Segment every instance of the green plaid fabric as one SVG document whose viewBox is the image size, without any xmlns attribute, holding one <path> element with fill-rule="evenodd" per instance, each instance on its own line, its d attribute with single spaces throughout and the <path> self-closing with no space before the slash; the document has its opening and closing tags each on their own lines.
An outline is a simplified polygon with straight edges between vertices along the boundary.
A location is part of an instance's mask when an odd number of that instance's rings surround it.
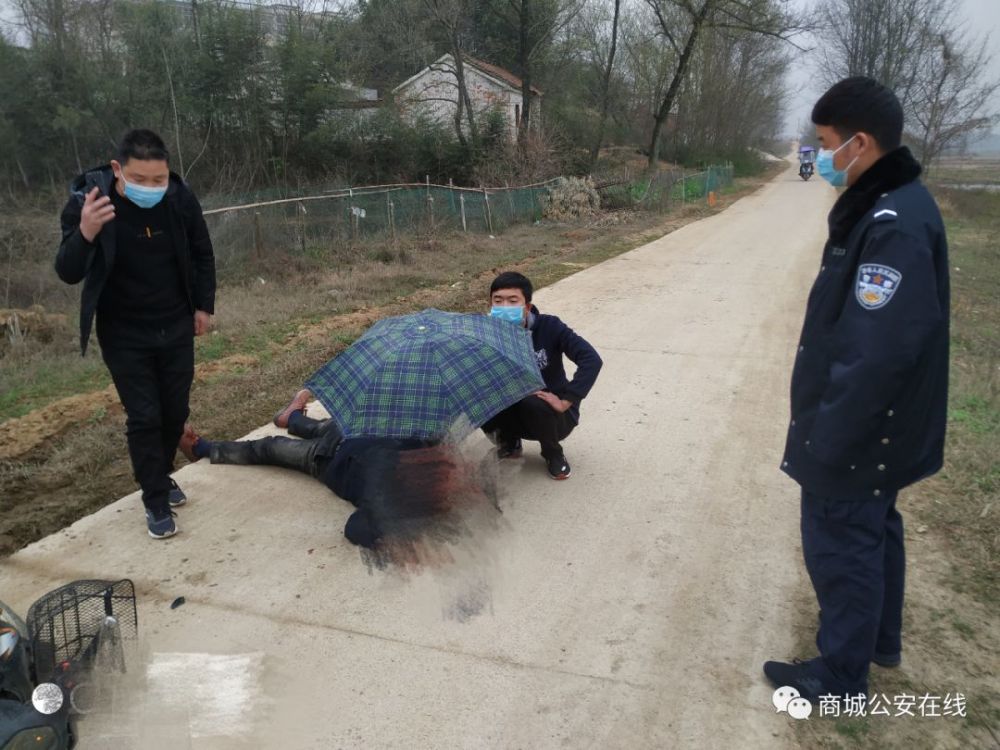
<svg viewBox="0 0 1000 750">
<path fill-rule="evenodd" d="M 430 308 L 419 313 L 380 320 L 349 348 L 321 368 L 305 383 L 337 422 L 346 438 L 363 436 L 441 438 L 458 423 L 466 421 L 474 429 L 524 397 L 544 387 L 531 342 L 530 332 L 513 324 L 483 315 L 448 313 Z"/>
</svg>

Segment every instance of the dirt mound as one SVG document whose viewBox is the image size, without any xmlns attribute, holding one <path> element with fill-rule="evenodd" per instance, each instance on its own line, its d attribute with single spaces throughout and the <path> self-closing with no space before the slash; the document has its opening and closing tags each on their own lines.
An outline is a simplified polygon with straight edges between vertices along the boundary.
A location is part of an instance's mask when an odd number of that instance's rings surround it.
<svg viewBox="0 0 1000 750">
<path fill-rule="evenodd" d="M 18 418 L 10 419 L 0 425 L 0 460 L 15 459 L 26 455 L 39 447 L 46 441 L 64 434 L 76 425 L 95 419 L 102 419 L 110 413 L 122 410 L 114 385 L 102 390 L 73 396 L 61 399 Z M 236 355 L 226 358 L 201 364 L 196 367 L 196 380 L 202 380 L 241 367 L 253 366 L 258 362 L 257 358 L 249 355 Z"/>
<path fill-rule="evenodd" d="M 44 341 L 50 341 L 56 333 L 64 331 L 67 323 L 67 317 L 62 314 L 47 313 L 42 306 L 36 305 L 26 309 L 16 309 L 12 308 L 0 309 L 0 350 L 10 342 L 19 340 L 29 336 Z"/>
<path fill-rule="evenodd" d="M 45 441 L 62 434 L 74 426 L 92 419 L 103 417 L 110 409 L 121 408 L 115 388 L 111 386 L 103 390 L 64 398 L 19 418 L 11 419 L 0 425 L 0 460 L 20 457 L 41 446 Z"/>
</svg>

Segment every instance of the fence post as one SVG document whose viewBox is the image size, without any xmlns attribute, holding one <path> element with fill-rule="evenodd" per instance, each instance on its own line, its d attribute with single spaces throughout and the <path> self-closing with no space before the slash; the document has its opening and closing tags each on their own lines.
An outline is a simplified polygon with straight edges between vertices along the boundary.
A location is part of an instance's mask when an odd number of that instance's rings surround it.
<svg viewBox="0 0 1000 750">
<path fill-rule="evenodd" d="M 434 199 L 429 193 L 426 200 L 430 225 L 431 230 L 434 231 L 435 229 L 434 204 Z"/>
<path fill-rule="evenodd" d="M 255 211 L 254 214 L 254 242 L 256 255 L 259 259 L 263 257 L 263 241 L 260 223 L 260 213 Z"/>
<path fill-rule="evenodd" d="M 395 213 L 394 201 L 389 200 L 389 195 L 387 192 L 388 213 L 391 236 L 394 243 L 396 240 Z"/>
<path fill-rule="evenodd" d="M 460 194 L 459 197 L 460 209 L 463 232 L 467 232 L 467 224 L 466 220 L 465 207 L 464 194 Z"/>
<path fill-rule="evenodd" d="M 300 245 L 302 254 L 306 255 L 306 230 L 307 232 L 306 215 L 307 212 L 304 203 L 300 202 L 297 204 L 300 212 Z"/>
<path fill-rule="evenodd" d="M 488 193 L 486 189 L 483 189 L 485 213 L 486 216 L 488 229 L 490 234 L 494 234 L 492 217 Z"/>
</svg>

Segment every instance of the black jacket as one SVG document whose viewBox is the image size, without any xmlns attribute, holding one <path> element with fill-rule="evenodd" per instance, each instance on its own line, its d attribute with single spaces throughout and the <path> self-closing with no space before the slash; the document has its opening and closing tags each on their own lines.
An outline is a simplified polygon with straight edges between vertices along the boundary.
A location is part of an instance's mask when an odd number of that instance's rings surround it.
<svg viewBox="0 0 1000 750">
<path fill-rule="evenodd" d="M 532 306 L 533 317 L 529 323 L 538 364 L 547 390 L 560 398 L 574 403 L 568 412 L 574 420 L 578 422 L 580 402 L 587 396 L 594 384 L 604 363 L 595 348 L 554 315 L 541 314 L 536 307 Z M 567 378 L 563 361 L 564 354 L 578 367 L 571 381 Z"/>
<path fill-rule="evenodd" d="M 946 420 L 949 345 L 949 276 L 944 226 L 934 199 L 918 179 L 921 170 L 906 147 L 885 155 L 841 195 L 830 214 L 830 238 L 825 246 L 821 268 L 810 294 L 791 383 L 791 417 L 782 469 L 808 491 L 825 495 L 864 497 L 895 491 L 937 471 L 942 465 Z"/>
<path fill-rule="evenodd" d="M 62 239 L 55 263 L 56 273 L 65 283 L 74 284 L 85 281 L 81 297 L 80 330 L 81 351 L 85 354 L 99 299 L 113 268 L 115 256 L 115 234 L 109 221 L 91 244 L 84 239 L 79 230 L 80 216 L 86 195 L 94 186 L 98 187 L 102 195 L 110 195 L 114 187 L 114 174 L 109 164 L 81 174 L 71 183 L 69 199 L 61 214 Z M 169 224 L 191 310 L 199 310 L 213 314 L 216 286 L 214 252 L 200 204 L 185 182 L 177 174 L 171 173 L 167 191 L 164 197 L 170 216 Z"/>
</svg>

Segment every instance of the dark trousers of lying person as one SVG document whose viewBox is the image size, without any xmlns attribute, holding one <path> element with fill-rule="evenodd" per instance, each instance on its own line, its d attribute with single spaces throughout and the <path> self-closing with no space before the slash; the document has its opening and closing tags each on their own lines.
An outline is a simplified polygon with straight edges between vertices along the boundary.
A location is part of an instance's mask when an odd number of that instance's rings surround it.
<svg viewBox="0 0 1000 750">
<path fill-rule="evenodd" d="M 356 507 L 345 526 L 344 534 L 353 544 L 373 548 L 383 532 L 385 513 L 394 508 L 399 509 L 401 495 L 414 493 L 414 488 L 397 469 L 403 454 L 435 446 L 435 442 L 413 438 L 344 438 L 333 419 L 317 420 L 307 417 L 300 411 L 293 411 L 288 420 L 288 432 L 296 438 L 278 436 L 246 441 L 208 441 L 200 437 L 194 451 L 200 457 L 208 457 L 212 464 L 265 465 L 288 468 L 310 475 L 323 483 L 336 494 Z"/>
</svg>

